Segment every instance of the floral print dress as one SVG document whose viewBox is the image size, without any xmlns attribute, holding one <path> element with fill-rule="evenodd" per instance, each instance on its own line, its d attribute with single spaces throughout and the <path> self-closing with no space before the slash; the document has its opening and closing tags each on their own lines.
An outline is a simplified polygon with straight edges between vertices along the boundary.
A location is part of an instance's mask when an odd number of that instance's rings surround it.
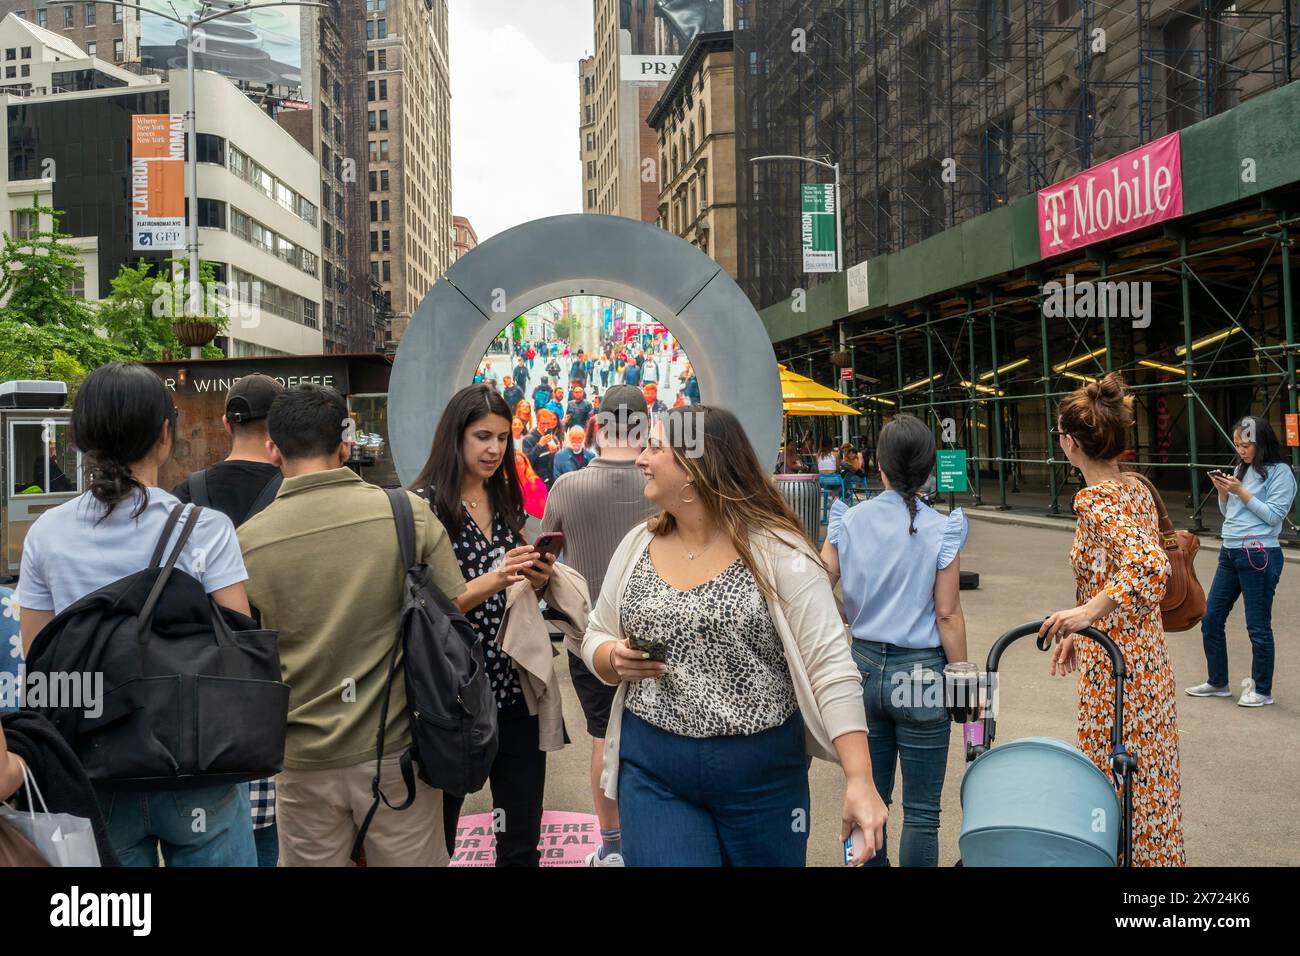
<svg viewBox="0 0 1300 956">
<path fill-rule="evenodd" d="M 1124 746 L 1138 761 L 1133 783 L 1133 866 L 1180 866 L 1185 864 L 1180 799 L 1180 777 L 1175 680 L 1168 656 L 1160 609 L 1171 568 L 1159 538 L 1157 511 L 1148 490 L 1140 485 L 1109 480 L 1081 489 L 1073 500 L 1078 523 L 1071 554 L 1080 605 L 1104 591 L 1119 607 L 1094 625 L 1118 644 L 1125 659 Z M 1077 641 L 1079 676 L 1078 736 L 1080 749 L 1110 778 L 1111 736 L 1114 706 L 1114 678 L 1108 654 L 1096 641 Z"/>
</svg>

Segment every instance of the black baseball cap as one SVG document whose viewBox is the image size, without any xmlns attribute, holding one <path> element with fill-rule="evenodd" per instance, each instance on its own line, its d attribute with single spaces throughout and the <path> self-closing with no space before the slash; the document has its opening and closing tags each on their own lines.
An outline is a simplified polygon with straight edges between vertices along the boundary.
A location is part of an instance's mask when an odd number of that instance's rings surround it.
<svg viewBox="0 0 1300 956">
<path fill-rule="evenodd" d="M 646 414 L 648 410 L 647 402 L 641 389 L 631 385 L 616 385 L 607 389 L 600 397 L 600 403 L 601 411 L 608 414 L 618 414 L 621 410 L 624 414 L 635 413 Z"/>
<path fill-rule="evenodd" d="M 272 377 L 257 372 L 238 379 L 228 391 L 225 404 L 225 416 L 232 424 L 244 424 L 255 420 L 264 419 L 268 416 L 271 405 L 275 398 L 284 391 L 284 387 Z"/>
</svg>

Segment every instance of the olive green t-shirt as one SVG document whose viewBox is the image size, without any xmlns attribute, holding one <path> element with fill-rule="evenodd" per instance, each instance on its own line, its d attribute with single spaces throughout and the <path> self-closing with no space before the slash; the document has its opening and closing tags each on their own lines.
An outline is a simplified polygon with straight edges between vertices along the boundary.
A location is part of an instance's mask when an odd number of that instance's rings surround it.
<svg viewBox="0 0 1300 956">
<path fill-rule="evenodd" d="M 264 627 L 277 630 L 282 676 L 290 688 L 285 768 L 311 771 L 351 766 L 373 759 L 388 661 L 397 632 L 404 572 L 390 502 L 383 489 L 365 482 L 346 467 L 286 478 L 274 502 L 237 529 L 249 578 L 247 587 L 250 603 L 259 610 Z M 448 535 L 425 502 L 410 494 L 415 521 L 417 559 L 429 566 L 435 584 L 454 600 L 466 587 Z M 386 724 L 385 754 L 398 754 L 411 743 L 400 654 Z"/>
</svg>

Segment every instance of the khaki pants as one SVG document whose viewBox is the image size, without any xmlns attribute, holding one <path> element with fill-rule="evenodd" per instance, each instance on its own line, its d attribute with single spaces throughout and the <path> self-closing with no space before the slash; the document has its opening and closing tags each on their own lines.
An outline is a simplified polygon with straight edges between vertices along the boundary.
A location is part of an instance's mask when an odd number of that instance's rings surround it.
<svg viewBox="0 0 1300 956">
<path fill-rule="evenodd" d="M 375 768 L 374 760 L 351 767 L 312 771 L 286 769 L 276 776 L 276 816 L 281 867 L 305 866 L 336 867 L 350 865 L 351 846 L 373 800 L 371 786 Z M 442 818 L 442 792 L 416 779 L 416 800 L 405 811 L 394 811 L 381 802 L 365 838 L 365 858 L 368 866 L 445 866 L 449 863 Z M 382 790 L 396 804 L 405 800 L 406 791 L 399 769 L 400 755 L 384 758 L 381 779 Z"/>
</svg>

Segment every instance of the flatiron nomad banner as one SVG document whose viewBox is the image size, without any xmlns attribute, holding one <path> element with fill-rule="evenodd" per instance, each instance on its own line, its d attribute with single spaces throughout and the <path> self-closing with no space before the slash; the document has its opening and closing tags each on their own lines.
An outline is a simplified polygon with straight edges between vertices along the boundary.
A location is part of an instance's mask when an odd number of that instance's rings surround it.
<svg viewBox="0 0 1300 956">
<path fill-rule="evenodd" d="M 185 248 L 185 196 L 184 189 L 185 125 L 183 114 L 137 114 L 132 117 L 131 192 L 133 250 L 170 250 Z"/>
<path fill-rule="evenodd" d="M 835 189 L 833 184 L 801 184 L 801 224 L 804 273 L 834 272 L 836 268 Z"/>
<path fill-rule="evenodd" d="M 1089 169 L 1038 193 L 1040 255 L 1046 258 L 1180 216 L 1183 211 L 1183 198 L 1179 133 L 1173 133 Z"/>
</svg>

